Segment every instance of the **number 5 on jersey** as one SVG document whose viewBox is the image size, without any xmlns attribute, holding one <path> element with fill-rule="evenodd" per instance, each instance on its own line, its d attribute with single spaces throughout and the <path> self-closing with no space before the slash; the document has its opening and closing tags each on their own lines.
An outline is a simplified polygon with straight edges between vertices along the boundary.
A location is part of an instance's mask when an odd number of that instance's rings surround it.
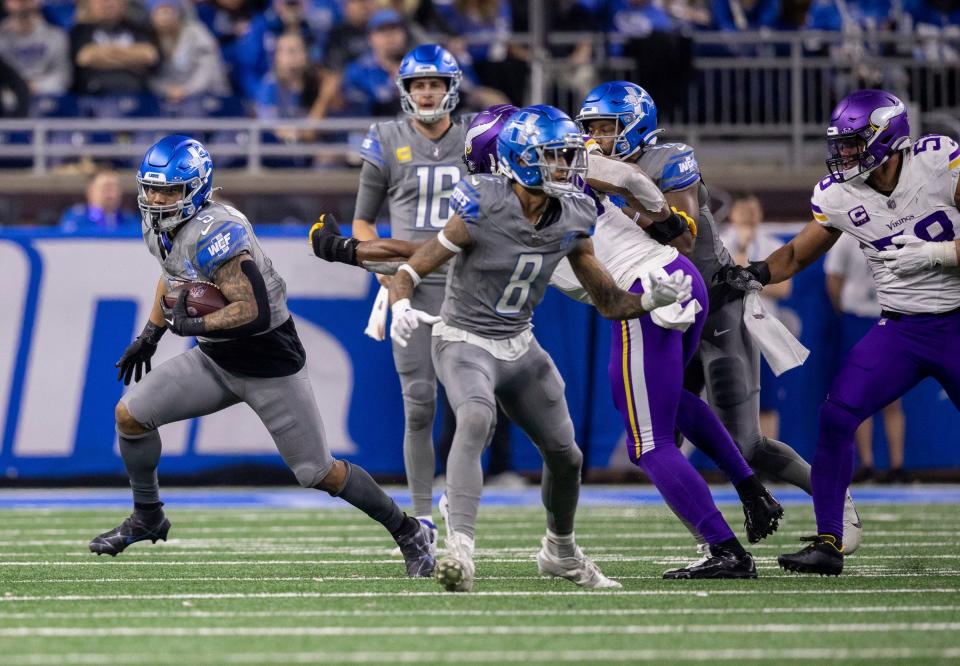
<svg viewBox="0 0 960 666">
<path fill-rule="evenodd" d="M 419 187 L 419 192 L 416 215 L 416 228 L 429 228 L 441 229 L 445 226 L 450 216 L 449 198 L 460 179 L 460 167 L 448 165 L 444 166 L 420 166 L 415 169 Z"/>
<path fill-rule="evenodd" d="M 501 314 L 514 314 L 519 313 L 528 298 L 531 283 L 537 278 L 542 268 L 543 254 L 521 254 L 518 258 L 516 266 L 511 278 L 496 306 L 496 311 Z"/>
</svg>

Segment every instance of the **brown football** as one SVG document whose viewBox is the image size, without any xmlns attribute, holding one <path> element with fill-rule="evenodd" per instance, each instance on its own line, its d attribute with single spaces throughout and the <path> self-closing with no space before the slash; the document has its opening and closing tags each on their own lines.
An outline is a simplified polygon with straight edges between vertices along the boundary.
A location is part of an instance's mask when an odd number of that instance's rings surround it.
<svg viewBox="0 0 960 666">
<path fill-rule="evenodd" d="M 188 294 L 186 300 L 187 311 L 189 316 L 193 317 L 207 315 L 224 307 L 229 303 L 215 284 L 209 282 L 197 281 L 188 283 L 177 289 L 169 292 L 163 296 L 164 306 L 171 309 L 175 304 L 181 289 L 188 289 Z"/>
</svg>

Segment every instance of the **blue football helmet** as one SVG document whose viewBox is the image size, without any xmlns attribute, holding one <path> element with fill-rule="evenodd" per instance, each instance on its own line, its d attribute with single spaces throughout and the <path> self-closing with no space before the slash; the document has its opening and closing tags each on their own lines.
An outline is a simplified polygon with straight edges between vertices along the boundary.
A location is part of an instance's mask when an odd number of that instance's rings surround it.
<svg viewBox="0 0 960 666">
<path fill-rule="evenodd" d="M 459 91 L 462 73 L 456 60 L 450 52 L 436 44 L 424 44 L 416 47 L 405 56 L 401 62 L 395 84 L 399 88 L 401 105 L 403 112 L 427 124 L 433 124 L 453 111 L 459 102 Z M 409 90 L 409 85 L 412 80 L 426 77 L 446 79 L 447 91 L 438 106 L 432 109 L 420 110 Z"/>
<path fill-rule="evenodd" d="M 171 231 L 192 218 L 209 199 L 212 193 L 213 175 L 213 164 L 207 149 L 199 142 L 186 135 L 168 135 L 148 149 L 137 172 L 138 192 L 138 206 L 144 218 L 156 233 Z M 179 195 L 178 201 L 162 205 L 150 205 L 147 196 L 147 189 L 174 189 Z"/>
<path fill-rule="evenodd" d="M 616 133 L 610 136 L 594 137 L 600 139 L 614 139 L 614 145 L 611 157 L 625 159 L 634 155 L 646 146 L 656 144 L 656 135 L 663 131 L 657 128 L 657 107 L 651 96 L 639 85 L 626 81 L 609 81 L 594 88 L 586 97 L 576 118 L 577 124 L 587 134 L 587 124 L 594 120 L 614 120 L 616 124 Z"/>
<path fill-rule="evenodd" d="M 536 105 L 521 109 L 514 114 L 500 132 L 498 139 L 499 164 L 501 173 L 525 187 L 542 190 L 550 196 L 559 196 L 565 193 L 582 191 L 578 184 L 587 174 L 587 157 L 584 138 L 577 125 L 562 110 L 546 105 Z"/>
</svg>

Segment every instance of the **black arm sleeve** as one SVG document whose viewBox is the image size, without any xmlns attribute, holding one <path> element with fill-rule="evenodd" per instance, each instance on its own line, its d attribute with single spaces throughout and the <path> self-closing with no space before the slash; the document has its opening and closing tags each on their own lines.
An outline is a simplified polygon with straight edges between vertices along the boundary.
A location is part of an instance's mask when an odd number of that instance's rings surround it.
<svg viewBox="0 0 960 666">
<path fill-rule="evenodd" d="M 236 338 L 252 336 L 267 331 L 270 324 L 270 307 L 267 290 L 263 277 L 255 262 L 251 260 L 241 262 L 241 269 L 249 281 L 252 287 L 257 307 L 257 317 L 250 322 L 231 328 L 205 332 L 201 335 L 210 338 Z"/>
<path fill-rule="evenodd" d="M 360 175 L 360 180 L 355 210 L 353 218 L 364 220 L 371 223 L 375 222 L 388 192 L 388 184 L 386 175 L 383 170 L 364 159 Z"/>
<path fill-rule="evenodd" d="M 688 225 L 680 216 L 672 212 L 669 218 L 652 224 L 645 229 L 652 238 L 662 244 L 666 244 L 679 237 L 688 229 Z"/>
</svg>

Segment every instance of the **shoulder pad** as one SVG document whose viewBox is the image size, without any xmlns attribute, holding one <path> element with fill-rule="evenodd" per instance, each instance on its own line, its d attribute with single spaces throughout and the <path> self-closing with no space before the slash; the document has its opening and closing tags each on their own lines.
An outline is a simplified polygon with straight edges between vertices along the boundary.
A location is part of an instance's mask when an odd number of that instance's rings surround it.
<svg viewBox="0 0 960 666">
<path fill-rule="evenodd" d="M 960 168 L 960 147 L 955 140 L 947 136 L 941 135 L 927 135 L 919 138 L 913 143 L 911 150 L 913 156 L 921 163 L 930 166 L 937 174 Z"/>
<path fill-rule="evenodd" d="M 361 143 L 360 154 L 362 159 L 369 162 L 375 166 L 383 168 L 384 164 L 383 155 L 378 126 L 378 123 L 374 123 L 369 129 L 367 134 Z"/>
<path fill-rule="evenodd" d="M 208 277 L 231 259 L 244 251 L 249 250 L 251 243 L 249 235 L 244 225 L 235 220 L 224 220 L 211 223 L 206 234 L 201 227 L 201 234 L 197 240 L 195 262 L 199 270 Z"/>
<path fill-rule="evenodd" d="M 684 189 L 697 182 L 700 178 L 699 166 L 692 148 L 686 144 L 678 143 L 652 147 L 666 153 L 661 159 L 665 159 L 659 181 L 660 189 L 665 192 Z"/>
<path fill-rule="evenodd" d="M 477 176 L 469 176 L 459 181 L 451 195 L 451 205 L 454 213 L 458 214 L 466 223 L 477 224 L 480 214 L 481 190 L 485 184 L 484 179 Z"/>
</svg>

